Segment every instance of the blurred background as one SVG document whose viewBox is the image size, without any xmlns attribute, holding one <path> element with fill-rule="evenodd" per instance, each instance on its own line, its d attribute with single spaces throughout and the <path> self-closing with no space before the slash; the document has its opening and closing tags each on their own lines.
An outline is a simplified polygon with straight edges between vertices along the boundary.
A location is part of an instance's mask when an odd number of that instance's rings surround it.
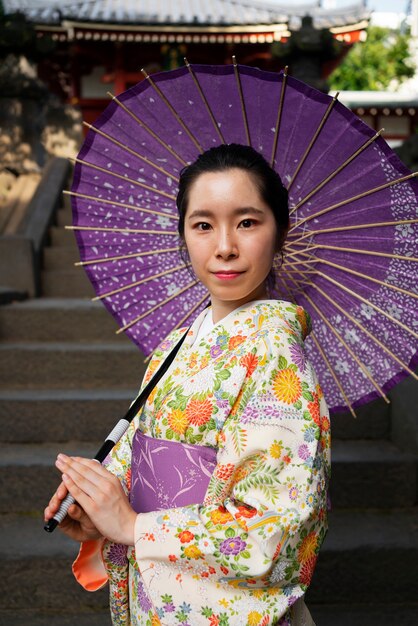
<svg viewBox="0 0 418 626">
<path fill-rule="evenodd" d="M 73 267 L 79 257 L 73 233 L 63 228 L 72 222 L 70 204 L 62 192 L 71 185 L 72 166 L 67 157 L 75 157 L 86 132 L 83 122 L 93 123 L 109 102 L 108 92 L 117 95 L 143 79 L 142 67 L 150 74 L 182 66 L 185 55 L 191 63 L 229 64 L 235 54 L 239 63 L 277 72 L 288 66 L 290 74 L 333 96 L 338 91 L 340 100 L 375 130 L 385 128 L 384 137 L 411 170 L 418 170 L 418 0 L 324 0 L 320 1 L 230 0 L 82 0 L 0 0 L 0 575 L 0 626 L 109 625 L 107 591 L 87 595 L 72 579 L 70 564 L 76 549 L 57 532 L 51 537 L 42 530 L 42 511 L 57 484 L 58 476 L 52 468 L 57 451 L 90 455 L 135 394 L 144 370 L 143 357 L 125 337 L 115 334 L 115 324 L 101 304 L 90 302 L 94 292 L 82 269 Z M 379 400 L 361 409 L 356 420 L 346 414 L 333 417 L 333 474 L 331 494 L 330 528 L 307 599 L 317 626 L 415 626 L 418 622 L 418 518 L 417 511 L 418 393 L 416 381 L 407 379 L 392 391 L 390 406 Z"/>
</svg>

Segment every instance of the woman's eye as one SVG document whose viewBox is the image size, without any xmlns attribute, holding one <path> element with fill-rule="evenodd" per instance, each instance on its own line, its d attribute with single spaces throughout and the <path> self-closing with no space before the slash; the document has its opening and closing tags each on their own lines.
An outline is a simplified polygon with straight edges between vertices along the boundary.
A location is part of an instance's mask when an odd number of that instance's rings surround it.
<svg viewBox="0 0 418 626">
<path fill-rule="evenodd" d="M 240 224 L 241 227 L 245 228 L 249 228 L 254 225 L 254 220 L 250 219 L 244 219 Z"/>
<path fill-rule="evenodd" d="M 211 228 L 210 224 L 202 222 L 203 223 L 200 223 L 196 224 L 196 228 L 199 230 L 205 230 L 205 231 L 210 229 Z"/>
</svg>

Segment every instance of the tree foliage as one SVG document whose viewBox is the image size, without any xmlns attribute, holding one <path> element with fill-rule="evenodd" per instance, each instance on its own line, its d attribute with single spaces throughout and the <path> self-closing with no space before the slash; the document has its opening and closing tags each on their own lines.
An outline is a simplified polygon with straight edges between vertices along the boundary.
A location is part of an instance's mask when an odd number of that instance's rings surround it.
<svg viewBox="0 0 418 626">
<path fill-rule="evenodd" d="M 35 28 L 22 13 L 18 12 L 7 14 L 4 12 L 4 8 L 0 0 L 0 59 L 5 57 L 10 53 L 19 55 L 23 55 L 32 60 L 37 61 L 49 55 L 55 49 L 55 44 L 49 36 L 38 37 Z"/>
<path fill-rule="evenodd" d="M 399 84 L 414 75 L 415 69 L 409 47 L 410 35 L 386 28 L 375 26 L 369 26 L 367 40 L 363 42 L 359 42 L 354 45 L 338 68 L 333 72 L 329 79 L 331 89 L 344 90 L 386 90 L 390 85 Z"/>
</svg>

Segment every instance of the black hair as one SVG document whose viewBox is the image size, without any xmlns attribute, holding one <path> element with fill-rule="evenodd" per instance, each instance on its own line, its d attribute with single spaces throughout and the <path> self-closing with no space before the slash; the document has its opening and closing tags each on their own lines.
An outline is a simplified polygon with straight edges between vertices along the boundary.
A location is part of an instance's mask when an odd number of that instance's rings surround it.
<svg viewBox="0 0 418 626">
<path fill-rule="evenodd" d="M 240 169 L 249 173 L 253 178 L 262 199 L 272 211 L 277 227 L 277 252 L 281 252 L 289 226 L 288 193 L 279 175 L 269 164 L 263 156 L 251 147 L 233 143 L 231 144 L 224 144 L 211 148 L 198 156 L 194 162 L 183 169 L 180 174 L 179 187 L 176 202 L 179 213 L 178 231 L 181 238 L 184 242 L 184 233 L 185 217 L 188 206 L 189 194 L 191 186 L 200 175 L 209 172 L 219 172 L 231 169 Z"/>
</svg>

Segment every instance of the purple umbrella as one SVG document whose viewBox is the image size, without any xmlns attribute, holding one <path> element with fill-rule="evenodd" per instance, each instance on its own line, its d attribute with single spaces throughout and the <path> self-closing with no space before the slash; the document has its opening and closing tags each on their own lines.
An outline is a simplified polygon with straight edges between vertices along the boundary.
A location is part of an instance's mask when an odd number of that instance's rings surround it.
<svg viewBox="0 0 418 626">
<path fill-rule="evenodd" d="M 276 168 L 289 191 L 291 211 L 291 228 L 286 245 L 284 267 L 277 266 L 277 297 L 299 304 L 311 313 L 314 331 L 306 344 L 332 411 L 352 409 L 385 393 L 408 373 L 414 375 L 418 331 L 416 261 L 418 183 L 383 139 L 338 101 L 283 73 L 277 74 L 243 66 L 187 66 L 148 77 L 113 100 L 89 131 L 76 161 L 72 195 L 75 232 L 83 265 L 98 296 L 126 334 L 148 355 L 172 329 L 189 325 L 209 300 L 207 292 L 180 257 L 175 199 L 180 170 L 201 152 L 221 143 L 251 144 Z"/>
</svg>

